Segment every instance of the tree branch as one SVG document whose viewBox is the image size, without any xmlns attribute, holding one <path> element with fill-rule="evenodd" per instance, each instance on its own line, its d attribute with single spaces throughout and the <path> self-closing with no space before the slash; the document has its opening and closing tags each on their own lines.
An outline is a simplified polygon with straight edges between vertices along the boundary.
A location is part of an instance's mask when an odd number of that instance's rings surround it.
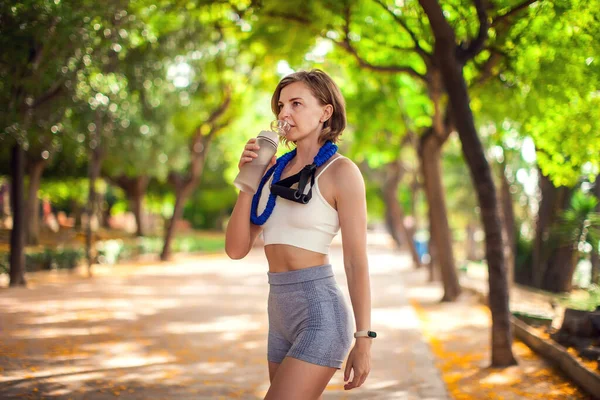
<svg viewBox="0 0 600 400">
<path fill-rule="evenodd" d="M 216 124 L 213 125 L 211 130 L 208 135 L 211 139 L 213 137 L 224 128 L 231 124 L 233 120 L 233 117 L 232 117 L 225 119 L 223 122 Z"/>
<path fill-rule="evenodd" d="M 463 65 L 468 61 L 472 59 L 484 49 L 485 41 L 487 40 L 488 34 L 489 24 L 485 7 L 484 0 L 473 0 L 476 9 L 479 22 L 479 29 L 477 37 L 472 41 L 468 47 L 464 49 L 460 46 L 457 50 L 457 58 Z"/>
<path fill-rule="evenodd" d="M 377 45 L 378 48 L 382 48 L 399 52 L 414 52 L 415 50 L 413 46 L 401 47 L 403 46 L 396 45 L 392 45 L 380 40 L 371 39 L 372 42 Z"/>
<path fill-rule="evenodd" d="M 398 73 L 407 73 L 412 76 L 425 82 L 426 80 L 426 76 L 420 74 L 411 67 L 405 66 L 388 65 L 388 66 L 375 65 L 367 61 L 359 55 L 357 50 L 352 45 L 349 37 L 350 33 L 350 28 L 349 30 L 351 16 L 350 11 L 350 6 L 345 6 L 345 18 L 343 30 L 344 32 L 344 37 L 342 41 L 338 41 L 331 39 L 334 43 L 344 49 L 354 57 L 359 63 L 360 67 L 379 72 Z"/>
<path fill-rule="evenodd" d="M 231 87 L 227 86 L 224 89 L 224 98 L 221 104 L 211 114 L 207 120 L 206 123 L 213 125 L 219 117 L 225 113 L 230 104 L 231 100 Z"/>
<path fill-rule="evenodd" d="M 33 103 L 29 106 L 32 110 L 42 105 L 46 102 L 50 100 L 60 94 L 64 89 L 64 87 L 65 79 L 58 81 L 47 91 L 42 95 L 33 101 Z"/>
<path fill-rule="evenodd" d="M 360 56 L 355 48 L 351 44 L 349 38 L 346 37 L 343 41 L 332 41 L 337 45 L 349 52 L 358 62 L 361 67 L 374 71 L 380 72 L 395 73 L 406 73 L 416 78 L 426 82 L 426 77 L 415 70 L 412 67 L 395 65 L 389 65 L 385 66 L 381 65 L 375 65 L 367 61 Z"/>
<path fill-rule="evenodd" d="M 377 3 L 384 9 L 388 12 L 397 23 L 402 26 L 404 30 L 408 33 L 412 40 L 414 44 L 413 48 L 415 52 L 419 54 L 427 64 L 431 59 L 432 55 L 428 53 L 420 46 L 418 38 L 412 30 L 408 26 L 405 20 L 399 17 L 391 10 L 387 6 L 382 0 L 373 0 Z"/>
<path fill-rule="evenodd" d="M 280 13 L 274 12 L 266 12 L 268 13 L 264 13 L 264 15 L 269 17 L 276 18 L 281 18 L 285 20 L 293 21 L 305 25 L 309 25 L 313 22 L 309 19 L 295 14 Z"/>
<path fill-rule="evenodd" d="M 448 104 L 445 111 L 444 118 L 444 133 L 441 138 L 443 143 L 447 140 L 451 133 L 455 131 L 456 130 L 454 122 L 452 118 L 451 106 L 452 105 Z"/>
<path fill-rule="evenodd" d="M 216 133 L 226 126 L 231 122 L 230 118 L 220 123 L 217 123 L 218 119 L 226 112 L 231 102 L 231 88 L 226 86 L 224 90 L 225 95 L 223 100 L 219 106 L 213 111 L 206 121 L 197 126 L 191 139 L 189 147 L 192 161 L 192 169 L 193 173 L 198 172 L 198 163 L 202 158 L 206 148 Z M 205 135 L 202 134 L 202 126 L 209 125 L 209 132 Z"/>
<path fill-rule="evenodd" d="M 456 45 L 456 36 L 454 31 L 445 18 L 443 11 L 437 0 L 419 0 L 419 1 L 429 20 L 430 25 L 436 41 L 436 45 L 442 45 L 446 47 Z"/>
<path fill-rule="evenodd" d="M 469 89 L 470 88 L 477 86 L 484 83 L 494 75 L 492 72 L 493 68 L 498 65 L 502 58 L 502 54 L 497 52 L 492 52 L 489 58 L 485 62 L 485 63 L 478 68 L 480 72 L 476 80 L 469 85 Z"/>
<path fill-rule="evenodd" d="M 47 45 L 40 45 L 40 47 L 35 50 L 35 54 L 31 62 L 31 70 L 35 73 L 38 69 L 47 51 Z M 51 22 L 50 26 L 48 27 L 47 32 L 45 38 L 46 43 L 52 42 L 52 39 L 56 32 L 56 27 L 58 23 L 59 19 L 56 17 L 54 17 Z"/>
<path fill-rule="evenodd" d="M 507 12 L 501 15 L 494 18 L 491 24 L 491 27 L 495 27 L 500 24 L 503 23 L 507 23 L 507 21 L 511 16 L 528 7 L 532 4 L 538 1 L 539 0 L 525 0 L 524 2 L 516 6 Z"/>
</svg>

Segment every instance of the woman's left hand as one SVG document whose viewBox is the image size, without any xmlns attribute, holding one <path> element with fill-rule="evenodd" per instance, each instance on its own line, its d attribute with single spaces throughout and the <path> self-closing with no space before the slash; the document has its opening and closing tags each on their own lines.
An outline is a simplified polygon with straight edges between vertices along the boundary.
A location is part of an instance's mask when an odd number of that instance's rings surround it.
<svg viewBox="0 0 600 400">
<path fill-rule="evenodd" d="M 344 375 L 344 381 L 347 383 L 343 386 L 345 390 L 349 390 L 360 387 L 365 381 L 370 371 L 371 353 L 370 355 L 371 345 L 371 339 L 365 338 L 358 338 L 348 357 L 346 364 Z M 353 376 L 352 381 L 348 382 L 350 378 L 350 372 L 353 371 Z"/>
</svg>

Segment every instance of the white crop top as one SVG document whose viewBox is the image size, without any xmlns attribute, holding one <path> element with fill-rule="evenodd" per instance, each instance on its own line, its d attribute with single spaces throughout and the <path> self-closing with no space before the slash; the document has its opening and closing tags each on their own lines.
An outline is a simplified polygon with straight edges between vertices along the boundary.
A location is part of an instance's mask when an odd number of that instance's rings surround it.
<svg viewBox="0 0 600 400">
<path fill-rule="evenodd" d="M 330 245 L 340 228 L 337 210 L 332 207 L 322 195 L 318 186 L 319 177 L 329 166 L 343 156 L 339 156 L 327 164 L 316 176 L 311 200 L 306 204 L 297 203 L 277 196 L 276 204 L 271 215 L 263 225 L 263 236 L 265 245 L 276 244 L 285 244 L 328 255 Z M 270 192 L 272 176 L 263 188 L 258 207 L 258 215 L 262 214 L 266 206 Z M 305 189 L 305 195 L 311 187 L 309 183 Z"/>
</svg>

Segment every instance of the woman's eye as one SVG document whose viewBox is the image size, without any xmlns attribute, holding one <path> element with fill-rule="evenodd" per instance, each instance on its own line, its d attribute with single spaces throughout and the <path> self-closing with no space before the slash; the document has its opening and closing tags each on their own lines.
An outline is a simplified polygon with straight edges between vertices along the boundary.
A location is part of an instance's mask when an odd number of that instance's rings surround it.
<svg viewBox="0 0 600 400">
<path fill-rule="evenodd" d="M 295 106 L 297 106 L 301 104 L 300 102 L 296 101 L 294 101 L 293 104 Z"/>
</svg>

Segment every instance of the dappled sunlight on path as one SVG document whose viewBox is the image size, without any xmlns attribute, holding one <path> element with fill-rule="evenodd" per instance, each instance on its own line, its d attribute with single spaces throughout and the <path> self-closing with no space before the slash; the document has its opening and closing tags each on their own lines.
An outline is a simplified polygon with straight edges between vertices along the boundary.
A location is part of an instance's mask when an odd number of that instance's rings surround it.
<svg viewBox="0 0 600 400">
<path fill-rule="evenodd" d="M 199 399 L 237 398 L 252 399 L 262 398 L 268 388 L 266 341 L 268 327 L 266 309 L 268 290 L 265 260 L 261 250 L 254 250 L 244 261 L 232 261 L 221 255 L 198 257 L 181 257 L 171 264 L 100 266 L 95 268 L 93 280 L 74 275 L 54 274 L 47 279 L 32 277 L 30 289 L 2 290 L 0 295 L 0 398 L 9 398 L 112 399 L 119 397 L 130 399 L 164 398 Z M 419 331 L 419 323 L 411 306 L 406 302 L 404 286 L 398 276 L 398 270 L 408 268 L 408 257 L 380 249 L 370 252 L 373 292 L 373 323 L 380 335 L 373 347 L 373 371 L 363 388 L 349 392 L 343 390 L 343 373 L 337 372 L 326 391 L 325 399 L 445 399 L 443 385 L 433 365 L 433 358 Z M 331 254 L 337 279 L 349 303 L 341 253 L 339 247 Z"/>
<path fill-rule="evenodd" d="M 490 360 L 490 335 L 491 315 L 488 307 L 480 304 L 477 297 L 467 291 L 454 303 L 439 303 L 443 291 L 438 285 L 426 283 L 425 274 L 418 280 L 415 273 L 409 278 L 404 279 L 418 281 L 411 284 L 408 295 L 420 318 L 422 331 L 437 358 L 436 364 L 441 371 L 452 398 L 464 400 L 497 399 L 511 400 L 530 399 L 559 400 L 566 399 L 587 399 L 591 398 L 566 379 L 555 369 L 518 340 L 513 343 L 513 352 L 519 363 L 517 366 L 501 369 L 489 368 Z"/>
</svg>

